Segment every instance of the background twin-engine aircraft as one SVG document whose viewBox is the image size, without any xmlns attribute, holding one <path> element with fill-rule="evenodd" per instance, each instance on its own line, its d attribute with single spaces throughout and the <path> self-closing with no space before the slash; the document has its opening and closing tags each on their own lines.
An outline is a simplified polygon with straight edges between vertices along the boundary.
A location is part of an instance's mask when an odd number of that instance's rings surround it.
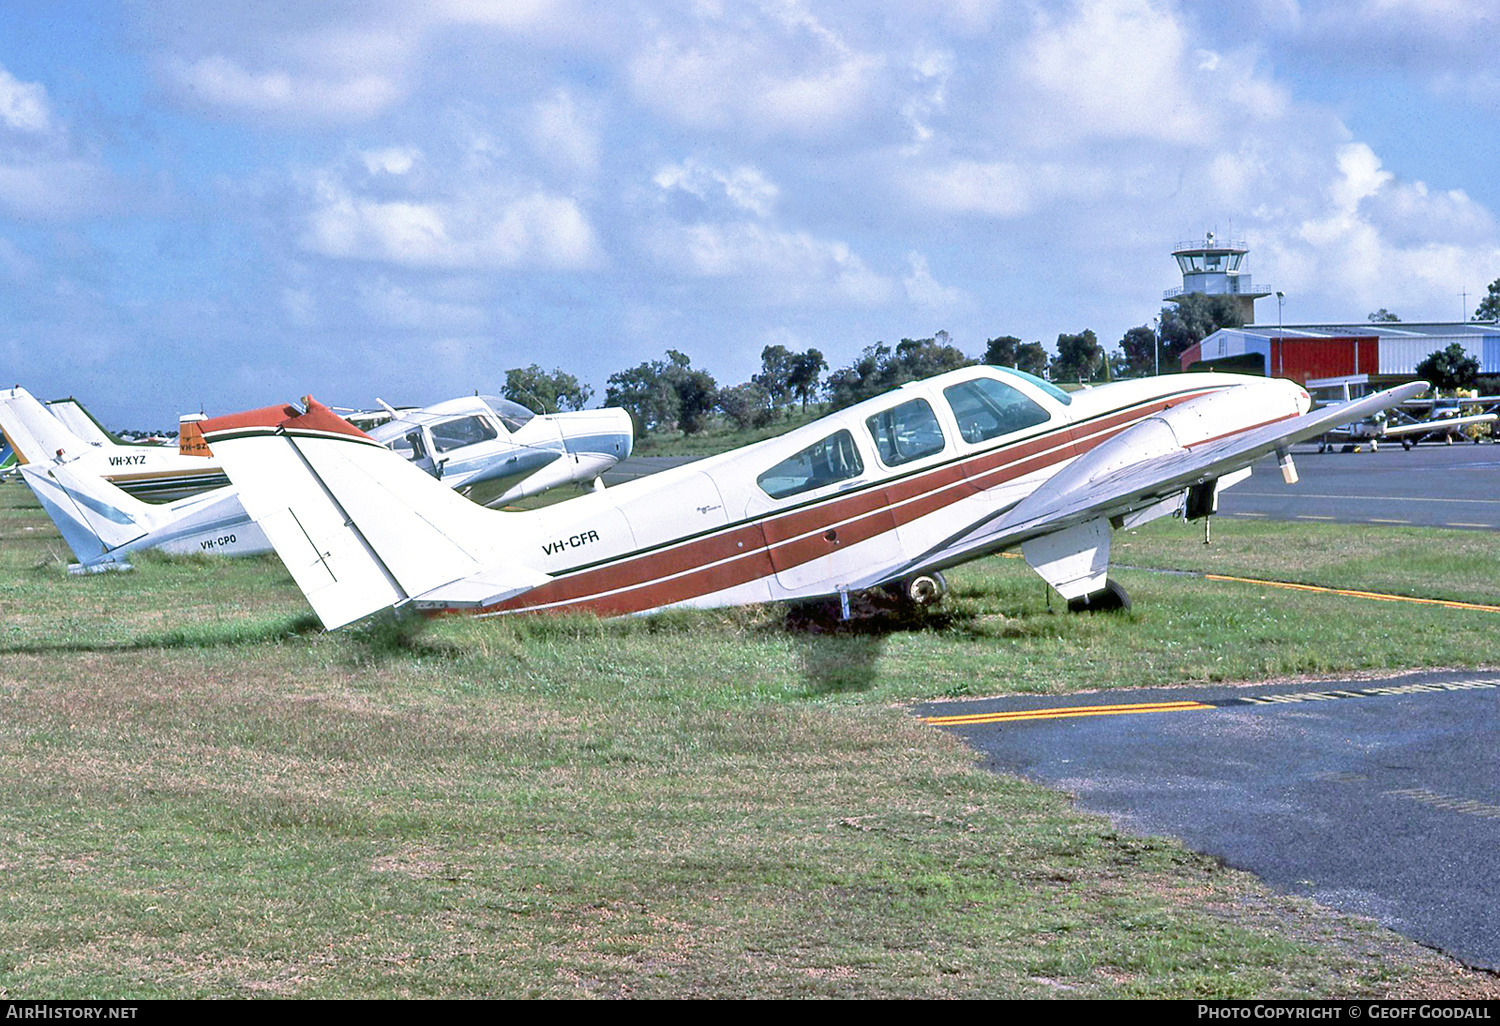
<svg viewBox="0 0 1500 1026">
<path fill-rule="evenodd" d="M 172 553 L 246 554 L 270 551 L 270 543 L 245 512 L 237 494 L 197 430 L 202 415 L 182 417 L 181 450 L 151 445 L 127 445 L 110 435 L 73 399 L 43 405 L 19 387 L 0 392 L 0 427 L 22 464 L 20 470 L 85 570 L 120 566 L 130 552 L 152 548 Z M 502 398 L 473 396 L 418 410 L 390 411 L 392 419 L 374 431 L 433 478 L 477 502 L 508 503 L 563 484 L 597 482 L 599 476 L 630 453 L 633 436 L 628 415 L 619 410 L 597 410 L 541 416 Z"/>
<path fill-rule="evenodd" d="M 874 588 L 895 589 L 918 602 L 941 590 L 941 569 L 1018 546 L 1030 565 L 1075 608 L 1118 607 L 1126 598 L 1107 575 L 1111 531 L 1175 513 L 1193 520 L 1214 512 L 1219 490 L 1248 475 L 1251 463 L 1276 452 L 1287 481 L 1296 477 L 1287 446 L 1419 394 L 1426 383 L 1404 385 L 1337 410 L 1311 413 L 1308 392 L 1292 382 L 1221 374 L 1187 374 L 1117 383 L 1069 394 L 1028 375 L 1000 368 L 972 367 L 904 386 L 767 441 L 530 512 L 494 511 L 464 500 L 318 403 L 261 409 L 205 422 L 201 427 L 255 522 L 264 531 L 325 626 L 335 628 L 387 607 L 483 615 L 542 610 L 590 610 L 611 616 L 675 605 L 713 606 L 832 596 Z"/>
</svg>

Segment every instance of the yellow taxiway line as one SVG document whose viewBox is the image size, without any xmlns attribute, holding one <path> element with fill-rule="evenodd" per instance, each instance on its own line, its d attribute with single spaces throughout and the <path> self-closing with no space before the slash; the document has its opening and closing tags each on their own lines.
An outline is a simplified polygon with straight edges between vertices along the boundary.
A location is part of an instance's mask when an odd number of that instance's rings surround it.
<svg viewBox="0 0 1500 1026">
<path fill-rule="evenodd" d="M 1033 720 L 1078 717 L 1134 714 L 1211 709 L 1216 706 L 1193 701 L 1142 703 L 1119 705 L 1081 706 L 1008 711 L 948 716 L 925 717 L 923 723 L 939 726 L 953 726 L 1023 720 Z"/>
<path fill-rule="evenodd" d="M 1379 601 L 1402 602 L 1439 606 L 1446 608 L 1500 613 L 1500 606 L 1448 600 L 1440 600 L 1348 589 L 1332 588 L 1293 583 L 1215 574 L 1204 574 L 1204 578 L 1209 580 L 1251 584 L 1284 589 L 1370 599 Z"/>
</svg>

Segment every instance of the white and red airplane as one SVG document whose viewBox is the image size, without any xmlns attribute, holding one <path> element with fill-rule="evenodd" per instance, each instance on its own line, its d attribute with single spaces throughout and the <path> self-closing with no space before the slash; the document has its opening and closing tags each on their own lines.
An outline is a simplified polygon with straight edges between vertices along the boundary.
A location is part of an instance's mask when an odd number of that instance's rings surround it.
<svg viewBox="0 0 1500 1026">
<path fill-rule="evenodd" d="M 325 626 L 331 630 L 388 607 L 408 606 L 428 614 L 587 610 L 610 616 L 673 606 L 718 606 L 834 596 L 876 588 L 895 589 L 918 602 L 942 592 L 941 569 L 1018 546 L 1031 566 L 1075 608 L 1110 608 L 1127 601 L 1107 575 L 1111 531 L 1172 513 L 1194 519 L 1214 512 L 1218 491 L 1248 475 L 1251 463 L 1276 452 L 1287 480 L 1296 480 L 1288 446 L 1421 392 L 1425 383 L 1402 386 L 1334 411 L 1311 413 L 1307 391 L 1288 381 L 1220 374 L 1186 374 L 1117 383 L 1069 394 L 1031 376 L 1003 368 L 972 367 L 903 386 L 778 437 L 534 511 L 500 512 L 469 503 L 313 400 L 208 420 L 202 427 L 252 518 L 263 529 Z"/>
</svg>

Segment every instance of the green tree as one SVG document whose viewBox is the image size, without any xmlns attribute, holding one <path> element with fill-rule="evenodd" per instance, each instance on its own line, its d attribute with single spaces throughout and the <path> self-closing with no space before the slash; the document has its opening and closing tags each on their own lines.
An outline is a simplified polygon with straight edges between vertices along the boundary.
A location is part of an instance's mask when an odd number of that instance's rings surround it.
<svg viewBox="0 0 1500 1026">
<path fill-rule="evenodd" d="M 915 340 L 903 338 L 894 349 L 882 342 L 866 348 L 854 363 L 831 373 L 825 385 L 825 391 L 833 409 L 837 410 L 882 393 L 905 383 L 974 364 L 973 360 L 952 344 L 947 332 L 939 332 L 935 337 Z"/>
<path fill-rule="evenodd" d="M 1040 377 L 1045 374 L 1048 363 L 1048 357 L 1044 346 L 1038 341 L 1021 344 L 1017 349 L 1017 361 L 1015 365 L 1016 369 Z"/>
<path fill-rule="evenodd" d="M 985 365 L 1016 367 L 1018 359 L 1018 349 L 1022 344 L 1021 339 L 1014 336 L 1007 335 L 995 338 L 988 341 L 982 361 Z"/>
<path fill-rule="evenodd" d="M 804 413 L 811 397 L 818 389 L 822 373 L 828 366 L 825 356 L 816 348 L 810 348 L 804 352 L 794 356 L 787 382 L 792 394 L 800 400 Z"/>
<path fill-rule="evenodd" d="M 1474 319 L 1493 321 L 1500 320 L 1500 279 L 1497 279 L 1488 286 L 1487 294 L 1481 301 L 1475 312 Z"/>
<path fill-rule="evenodd" d="M 790 381 L 796 357 L 784 345 L 765 346 L 762 351 L 762 371 L 751 379 L 753 383 L 761 387 L 775 406 L 787 405 L 792 395 Z"/>
<path fill-rule="evenodd" d="M 1206 295 L 1200 291 L 1182 296 L 1177 302 L 1163 307 L 1161 311 L 1162 369 L 1169 372 L 1180 369 L 1180 357 L 1189 348 L 1221 328 L 1239 328 L 1243 323 L 1238 306 L 1232 297 L 1225 295 Z"/>
<path fill-rule="evenodd" d="M 775 415 L 771 398 L 764 387 L 756 381 L 752 381 L 720 390 L 718 394 L 718 409 L 739 429 L 761 428 L 771 423 Z"/>
<path fill-rule="evenodd" d="M 1477 380 L 1480 368 L 1479 362 L 1468 354 L 1459 342 L 1451 343 L 1443 350 L 1432 353 L 1416 365 L 1417 376 L 1431 383 L 1435 389 L 1449 391 L 1461 388 L 1472 388 Z"/>
<path fill-rule="evenodd" d="M 692 368 L 690 358 L 676 350 L 667 350 L 667 360 L 649 361 L 612 375 L 607 380 L 606 404 L 626 409 L 632 416 L 638 434 L 678 428 L 689 435 L 702 429 L 705 418 L 716 406 L 718 389 L 709 372 Z"/>
<path fill-rule="evenodd" d="M 541 414 L 555 413 L 566 410 L 575 411 L 584 409 L 594 393 L 590 386 L 582 383 L 574 376 L 557 369 L 549 374 L 535 363 L 525 368 L 511 368 L 506 373 L 506 382 L 502 390 L 502 396 Z"/>
<path fill-rule="evenodd" d="M 1059 334 L 1057 341 L 1057 354 L 1050 363 L 1051 381 L 1076 380 L 1080 382 L 1091 381 L 1102 374 L 1105 364 L 1105 353 L 1092 330 L 1087 329 L 1077 334 Z"/>
<path fill-rule="evenodd" d="M 1367 315 L 1367 320 L 1372 323 L 1395 323 L 1400 321 L 1400 317 L 1383 307 Z"/>
<path fill-rule="evenodd" d="M 1157 341 L 1155 333 L 1151 327 L 1143 325 L 1129 329 L 1120 341 L 1121 357 L 1117 364 L 1117 377 L 1138 377 L 1154 375 L 1157 371 L 1158 365 L 1156 350 Z"/>
</svg>

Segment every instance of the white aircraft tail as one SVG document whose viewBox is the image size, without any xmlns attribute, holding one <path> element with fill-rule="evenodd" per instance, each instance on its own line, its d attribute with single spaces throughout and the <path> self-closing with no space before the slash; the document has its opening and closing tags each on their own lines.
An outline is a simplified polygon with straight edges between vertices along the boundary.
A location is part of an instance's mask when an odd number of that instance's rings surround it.
<svg viewBox="0 0 1500 1026">
<path fill-rule="evenodd" d="M 21 467 L 23 477 L 80 562 L 86 565 L 140 538 L 155 528 L 162 514 L 161 507 L 153 507 L 132 497 L 103 478 L 75 472 L 70 465 L 51 461 L 29 463 Z"/>
<path fill-rule="evenodd" d="M 63 426 L 88 444 L 96 446 L 116 446 L 121 444 L 119 439 L 111 435 L 75 398 L 71 398 L 56 400 L 47 403 L 46 408 Z"/>
<path fill-rule="evenodd" d="M 469 594 L 475 602 L 495 601 L 548 580 L 544 574 L 522 567 L 499 566 L 504 514 L 474 505 L 310 398 L 305 414 L 293 407 L 275 407 L 204 421 L 202 432 L 238 490 L 245 510 L 261 527 L 325 626 L 331 630 L 379 610 L 436 592 Z"/>
<path fill-rule="evenodd" d="M 69 456 L 77 456 L 91 449 L 89 443 L 67 428 L 42 404 L 23 388 L 18 386 L 0 391 L 0 428 L 10 443 L 20 463 L 38 463 L 55 458 L 60 451 Z"/>
</svg>

